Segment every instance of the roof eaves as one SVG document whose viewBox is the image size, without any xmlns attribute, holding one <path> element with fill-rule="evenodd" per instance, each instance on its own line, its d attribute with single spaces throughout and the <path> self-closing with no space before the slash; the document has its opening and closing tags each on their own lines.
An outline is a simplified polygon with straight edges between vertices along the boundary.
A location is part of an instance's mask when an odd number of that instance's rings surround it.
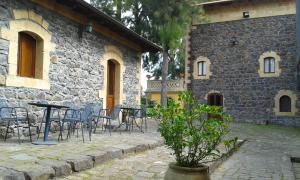
<svg viewBox="0 0 300 180">
<path fill-rule="evenodd" d="M 154 43 L 138 34 L 132 30 L 128 28 L 122 23 L 115 19 L 103 12 L 91 5 L 83 0 L 74 0 L 78 3 L 86 8 L 90 10 L 94 13 L 103 18 L 107 20 L 114 25 L 124 31 L 136 38 L 140 41 L 146 45 L 146 47 L 147 47 L 151 48 L 147 50 L 155 51 L 157 52 L 162 50 L 162 47 Z"/>
</svg>

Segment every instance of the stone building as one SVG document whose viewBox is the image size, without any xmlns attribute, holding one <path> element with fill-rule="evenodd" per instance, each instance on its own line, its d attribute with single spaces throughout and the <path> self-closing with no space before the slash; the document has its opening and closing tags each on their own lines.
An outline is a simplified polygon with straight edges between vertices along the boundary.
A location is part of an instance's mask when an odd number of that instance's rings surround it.
<svg viewBox="0 0 300 180">
<path fill-rule="evenodd" d="M 297 61 L 296 10 L 296 0 L 218 0 L 198 5 L 205 11 L 207 22 L 199 21 L 195 18 L 189 34 L 187 46 L 186 75 L 186 79 L 187 85 L 200 102 L 207 103 L 213 105 L 224 106 L 225 111 L 233 116 L 236 121 L 260 123 L 270 123 L 294 126 L 300 126 L 299 110 L 300 106 L 298 87 Z"/>
<path fill-rule="evenodd" d="M 65 0 L 61 1 L 49 0 L 0 0 L 0 99 L 5 100 L 12 106 L 28 106 L 27 102 L 38 101 L 47 101 L 52 103 L 61 104 L 72 102 L 79 106 L 92 102 L 102 102 L 104 107 L 110 108 L 114 105 L 121 104 L 134 106 L 140 104 L 140 84 L 141 54 L 145 52 L 159 52 L 160 47 L 145 39 L 127 28 L 122 24 L 103 13 L 82 0 Z"/>
</svg>

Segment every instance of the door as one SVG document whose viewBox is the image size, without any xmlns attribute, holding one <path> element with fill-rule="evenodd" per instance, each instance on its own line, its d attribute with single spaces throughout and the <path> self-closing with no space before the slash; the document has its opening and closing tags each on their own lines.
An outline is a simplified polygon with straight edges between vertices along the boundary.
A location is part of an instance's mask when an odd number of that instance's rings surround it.
<svg viewBox="0 0 300 180">
<path fill-rule="evenodd" d="M 208 99 L 208 105 L 215 106 L 223 106 L 223 96 L 221 94 L 213 93 L 214 94 L 209 94 Z"/>
<path fill-rule="evenodd" d="M 19 33 L 19 51 L 18 70 L 18 75 L 24 77 L 29 77 L 34 78 L 35 76 L 35 66 L 36 46 L 36 40 L 32 37 L 29 35 L 25 33 Z"/>
<path fill-rule="evenodd" d="M 211 93 L 213 94 L 209 94 L 208 97 L 208 105 L 215 106 L 223 106 L 223 96 L 221 94 L 215 93 Z M 215 116 L 211 114 L 208 114 L 208 118 L 210 119 L 211 118 L 221 119 L 221 117 L 215 115 Z"/>
<path fill-rule="evenodd" d="M 107 91 L 107 108 L 109 113 L 111 112 L 115 104 L 115 73 L 116 67 L 113 61 L 109 60 L 108 63 L 108 72 Z"/>
</svg>

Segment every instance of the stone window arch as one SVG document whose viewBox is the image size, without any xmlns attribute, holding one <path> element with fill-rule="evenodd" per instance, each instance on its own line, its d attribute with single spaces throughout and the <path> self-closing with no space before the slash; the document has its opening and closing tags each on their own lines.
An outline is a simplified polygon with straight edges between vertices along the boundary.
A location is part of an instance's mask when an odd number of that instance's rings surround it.
<svg viewBox="0 0 300 180">
<path fill-rule="evenodd" d="M 292 91 L 288 90 L 280 90 L 277 95 L 276 95 L 274 99 L 275 101 L 275 106 L 274 111 L 277 116 L 295 116 L 296 112 L 298 111 L 296 107 L 296 103 L 297 97 Z"/>
<path fill-rule="evenodd" d="M 42 89 L 50 89 L 49 77 L 50 59 L 50 52 L 55 50 L 55 45 L 51 41 L 52 36 L 48 29 L 49 24 L 43 17 L 30 10 L 14 10 L 14 20 L 9 21 L 9 28 L 4 27 L 0 29 L 0 37 L 9 41 L 8 68 L 8 73 L 5 84 L 7 86 L 22 87 Z M 19 38 L 21 32 L 25 32 L 33 37 L 37 40 L 36 47 L 36 60 L 34 77 L 26 77 L 18 75 L 18 65 L 19 43 Z"/>
<path fill-rule="evenodd" d="M 259 58 L 259 68 L 258 73 L 260 77 L 279 77 L 281 72 L 280 65 L 281 58 L 280 57 L 276 52 L 272 51 L 270 51 L 263 53 Z"/>
<path fill-rule="evenodd" d="M 206 57 L 200 56 L 194 61 L 193 70 L 193 78 L 196 79 L 209 79 L 212 74 L 210 70 L 210 67 L 211 63 L 209 59 Z"/>
</svg>

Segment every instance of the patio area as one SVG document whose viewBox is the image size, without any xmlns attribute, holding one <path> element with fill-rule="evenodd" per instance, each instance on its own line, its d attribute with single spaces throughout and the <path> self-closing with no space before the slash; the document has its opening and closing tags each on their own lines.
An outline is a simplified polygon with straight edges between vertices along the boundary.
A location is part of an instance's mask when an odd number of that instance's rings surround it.
<svg viewBox="0 0 300 180">
<path fill-rule="evenodd" d="M 283 127 L 274 125 L 261 125 L 237 123 L 232 123 L 230 136 L 237 136 L 241 139 L 247 139 L 247 141 L 226 161 L 214 171 L 210 171 L 212 180 L 241 180 L 245 179 L 256 180 L 283 180 L 290 180 L 299 179 L 299 171 L 293 171 L 292 164 L 290 157 L 300 157 L 299 148 L 300 150 L 300 131 L 296 128 Z M 163 178 L 168 166 L 168 163 L 174 161 L 174 157 L 170 154 L 170 150 L 163 146 L 137 154 L 133 154 L 124 158 L 108 161 L 91 169 L 79 173 L 75 173 L 70 176 L 58 179 L 65 180 L 77 180 L 84 179 L 88 180 L 107 179 L 134 179 L 139 180 L 154 179 L 158 180 Z M 293 169 L 298 170 L 298 166 Z"/>
<path fill-rule="evenodd" d="M 19 145 L 16 140 L 9 139 L 6 143 L 1 140 L 0 145 L 1 152 L 0 161 L 0 179 L 9 177 L 13 179 L 47 179 L 59 176 L 66 176 L 72 173 L 92 168 L 94 166 L 116 158 L 120 158 L 129 153 L 135 153 L 161 146 L 163 142 L 157 130 L 157 125 L 155 121 L 149 121 L 149 127 L 147 132 L 143 133 L 136 131 L 129 132 L 127 131 L 118 132 L 120 131 L 112 132 L 111 137 L 108 132 L 97 132 L 96 134 L 92 134 L 92 141 L 87 141 L 83 143 L 80 135 L 76 138 L 76 133 L 68 140 L 61 141 L 56 145 L 48 146 L 31 144 L 28 140 L 28 138 L 23 140 L 25 141 Z M 50 133 L 49 140 L 57 140 L 58 134 L 56 133 Z"/>
</svg>

